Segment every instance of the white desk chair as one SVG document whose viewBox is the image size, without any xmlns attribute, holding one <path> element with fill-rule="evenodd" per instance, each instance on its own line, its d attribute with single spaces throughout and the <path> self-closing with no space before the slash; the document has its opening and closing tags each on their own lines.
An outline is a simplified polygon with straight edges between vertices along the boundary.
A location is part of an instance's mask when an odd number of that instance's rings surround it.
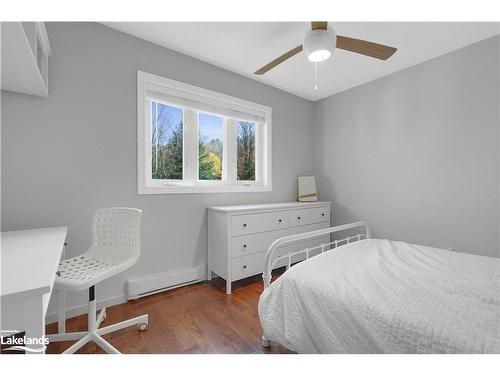
<svg viewBox="0 0 500 375">
<path fill-rule="evenodd" d="M 121 353 L 101 337 L 102 335 L 137 324 L 141 331 L 146 329 L 148 324 L 148 318 L 147 314 L 101 328 L 99 326 L 105 318 L 106 311 L 103 307 L 96 320 L 96 306 L 94 286 L 101 281 L 109 278 L 129 268 L 136 262 L 140 255 L 140 223 L 142 211 L 137 209 L 129 208 L 103 208 L 96 211 L 93 222 L 93 228 L 92 244 L 89 250 L 78 256 L 61 261 L 58 270 L 58 274 L 54 286 L 59 292 L 62 299 L 65 291 L 80 291 L 89 288 L 88 321 L 88 331 L 66 333 L 64 329 L 64 318 L 59 327 L 60 333 L 48 336 L 50 342 L 79 340 L 63 353 L 74 353 L 88 342 L 93 341 L 108 353 Z M 64 314 L 64 304 L 60 304 L 60 313 Z"/>
</svg>

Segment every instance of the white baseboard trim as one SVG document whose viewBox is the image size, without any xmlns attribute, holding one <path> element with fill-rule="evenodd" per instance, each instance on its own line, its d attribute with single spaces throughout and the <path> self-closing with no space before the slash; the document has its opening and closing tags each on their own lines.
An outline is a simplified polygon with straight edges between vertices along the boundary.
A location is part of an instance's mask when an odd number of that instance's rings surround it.
<svg viewBox="0 0 500 375">
<path fill-rule="evenodd" d="M 103 308 L 127 302 L 126 296 L 124 295 L 117 296 L 103 299 L 96 301 L 98 311 Z M 84 304 L 66 309 L 66 318 L 69 319 L 69 318 L 85 314 L 87 314 L 88 310 L 88 304 Z M 57 311 L 55 312 L 51 312 L 46 315 L 46 325 L 58 321 L 58 315 Z"/>
<path fill-rule="evenodd" d="M 206 265 L 199 265 L 199 266 L 184 268 L 145 276 L 130 280 L 127 281 L 126 286 L 127 299 L 129 300 L 136 299 L 168 290 L 206 280 L 207 276 L 206 271 Z"/>
</svg>

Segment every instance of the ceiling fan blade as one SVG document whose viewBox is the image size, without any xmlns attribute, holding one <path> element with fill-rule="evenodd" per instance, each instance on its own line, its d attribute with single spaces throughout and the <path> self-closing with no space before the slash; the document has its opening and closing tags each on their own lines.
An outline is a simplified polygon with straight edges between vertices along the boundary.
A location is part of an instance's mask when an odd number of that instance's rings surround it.
<svg viewBox="0 0 500 375">
<path fill-rule="evenodd" d="M 341 36 L 337 36 L 336 47 L 342 49 L 372 57 L 383 60 L 386 60 L 394 54 L 398 50 L 396 48 L 362 40 Z"/>
<path fill-rule="evenodd" d="M 327 30 L 328 24 L 328 22 L 324 21 L 320 21 L 322 22 L 311 22 L 312 31 L 313 30 L 320 29 Z"/>
<path fill-rule="evenodd" d="M 258 75 L 262 75 L 275 67 L 281 63 L 297 54 L 303 50 L 303 46 L 301 45 L 300 45 L 282 55 L 266 65 L 254 72 L 254 74 Z"/>
</svg>

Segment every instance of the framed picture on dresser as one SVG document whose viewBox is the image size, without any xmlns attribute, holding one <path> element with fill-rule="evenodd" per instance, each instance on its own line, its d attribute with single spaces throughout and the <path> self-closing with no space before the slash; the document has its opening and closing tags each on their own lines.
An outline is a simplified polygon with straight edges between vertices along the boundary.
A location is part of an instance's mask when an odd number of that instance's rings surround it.
<svg viewBox="0 0 500 375">
<path fill-rule="evenodd" d="M 299 176 L 297 181 L 297 185 L 298 201 L 305 202 L 317 202 L 317 195 L 315 177 L 313 176 Z"/>
</svg>

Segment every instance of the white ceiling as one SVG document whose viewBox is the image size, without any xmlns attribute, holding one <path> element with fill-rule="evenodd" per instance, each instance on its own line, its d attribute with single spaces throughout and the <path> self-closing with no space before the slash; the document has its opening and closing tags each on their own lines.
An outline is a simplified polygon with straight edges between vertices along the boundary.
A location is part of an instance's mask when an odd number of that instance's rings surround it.
<svg viewBox="0 0 500 375">
<path fill-rule="evenodd" d="M 371 41 L 397 47 L 398 51 L 389 60 L 383 61 L 342 50 L 336 50 L 330 59 L 318 65 L 319 90 L 314 90 L 314 65 L 308 61 L 302 52 L 262 76 L 253 75 L 254 71 L 280 55 L 302 43 L 305 33 L 311 28 L 308 22 L 113 22 L 109 22 L 104 25 L 171 49 L 308 99 L 315 101 L 416 64 L 498 34 L 500 33 L 500 23 L 411 23 L 329 22 L 337 34 Z"/>
</svg>

